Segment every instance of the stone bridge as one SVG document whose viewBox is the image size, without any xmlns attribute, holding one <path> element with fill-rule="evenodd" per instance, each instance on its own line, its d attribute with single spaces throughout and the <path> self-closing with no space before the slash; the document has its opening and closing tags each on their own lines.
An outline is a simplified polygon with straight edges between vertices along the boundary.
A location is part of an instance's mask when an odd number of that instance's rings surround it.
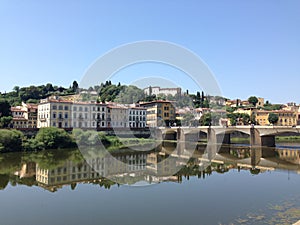
<svg viewBox="0 0 300 225">
<path fill-rule="evenodd" d="M 197 142 L 199 141 L 200 133 L 206 134 L 208 143 L 213 144 L 223 143 L 224 144 L 230 144 L 230 134 L 237 132 L 246 134 L 250 136 L 250 146 L 262 146 L 275 147 L 275 137 L 285 134 L 293 134 L 295 135 L 300 134 L 300 127 L 274 126 L 234 126 L 230 127 L 210 126 L 201 126 L 199 127 L 172 127 L 168 128 L 166 127 L 162 127 L 158 128 L 157 137 L 159 139 L 167 140 L 190 141 Z"/>
</svg>

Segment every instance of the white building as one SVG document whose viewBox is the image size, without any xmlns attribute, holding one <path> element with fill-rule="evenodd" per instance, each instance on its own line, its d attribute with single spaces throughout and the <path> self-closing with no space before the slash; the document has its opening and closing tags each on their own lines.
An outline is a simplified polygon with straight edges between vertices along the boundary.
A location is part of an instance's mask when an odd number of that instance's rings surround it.
<svg viewBox="0 0 300 225">
<path fill-rule="evenodd" d="M 163 94 L 167 96 L 170 95 L 175 96 L 177 93 L 177 95 L 181 95 L 181 88 L 162 88 L 158 86 L 155 86 L 153 87 L 150 86 L 144 89 L 144 93 L 147 95 L 156 95 Z"/>
<path fill-rule="evenodd" d="M 47 99 L 42 100 L 38 106 L 38 115 L 37 124 L 38 128 L 45 127 L 72 128 L 92 129 L 112 127 L 123 128 L 128 127 L 141 128 L 146 127 L 146 108 L 133 106 L 127 106 L 120 104 L 112 103 L 108 104 L 92 102 L 76 102 L 67 100 L 63 100 L 59 98 L 52 97 Z M 23 112 L 15 112 L 21 115 Z"/>
<path fill-rule="evenodd" d="M 129 127 L 138 128 L 142 128 L 146 127 L 146 115 L 147 109 L 143 107 L 131 107 L 129 108 L 128 109 L 128 116 L 127 114 L 128 120 L 128 125 Z"/>
<path fill-rule="evenodd" d="M 49 98 L 47 99 L 43 99 L 38 106 L 38 125 L 37 123 L 38 128 L 45 127 L 53 127 L 64 128 L 68 128 L 72 127 L 71 120 L 72 122 L 71 114 L 72 106 L 72 102 L 70 101 L 61 100 L 57 98 Z"/>
<path fill-rule="evenodd" d="M 128 126 L 127 107 L 118 105 L 109 105 L 107 108 L 107 127 L 115 127 L 119 128 L 124 127 L 128 127 Z"/>
<path fill-rule="evenodd" d="M 73 128 L 88 128 L 86 129 L 94 128 L 94 129 L 102 127 L 106 127 L 106 114 L 107 106 L 104 104 L 96 103 L 78 102 L 74 102 L 72 106 L 72 113 L 73 111 L 72 118 L 72 124 Z"/>
</svg>

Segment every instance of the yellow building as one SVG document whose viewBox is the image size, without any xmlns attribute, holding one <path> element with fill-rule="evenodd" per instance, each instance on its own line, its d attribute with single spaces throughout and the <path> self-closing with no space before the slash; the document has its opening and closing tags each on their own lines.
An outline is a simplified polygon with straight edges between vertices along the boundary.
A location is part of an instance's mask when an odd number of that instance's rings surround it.
<svg viewBox="0 0 300 225">
<path fill-rule="evenodd" d="M 266 125 L 270 125 L 269 120 L 268 121 L 270 111 L 259 110 L 259 112 L 258 110 L 255 114 L 256 118 L 256 123 L 259 125 L 265 126 Z"/>
<path fill-rule="evenodd" d="M 297 113 L 293 111 L 289 111 L 281 110 L 282 111 L 277 111 L 274 113 L 278 114 L 279 118 L 277 125 L 284 126 L 296 126 L 297 124 Z"/>
<path fill-rule="evenodd" d="M 146 108 L 147 110 L 147 125 L 150 127 L 169 126 L 173 124 L 175 120 L 175 108 L 173 104 L 169 101 L 157 100 L 158 101 L 154 101 L 140 104 L 141 106 Z"/>
<path fill-rule="evenodd" d="M 257 100 L 258 98 L 258 102 L 256 103 L 256 107 L 264 107 L 264 98 L 258 97 Z"/>
<path fill-rule="evenodd" d="M 273 125 L 284 126 L 293 126 L 297 125 L 297 112 L 291 111 L 282 110 L 270 111 L 268 111 L 260 110 L 256 112 L 256 120 L 258 124 L 263 126 L 266 125 L 270 125 L 270 123 L 268 119 L 270 113 L 273 113 L 278 115 L 278 122 L 275 124 Z"/>
</svg>

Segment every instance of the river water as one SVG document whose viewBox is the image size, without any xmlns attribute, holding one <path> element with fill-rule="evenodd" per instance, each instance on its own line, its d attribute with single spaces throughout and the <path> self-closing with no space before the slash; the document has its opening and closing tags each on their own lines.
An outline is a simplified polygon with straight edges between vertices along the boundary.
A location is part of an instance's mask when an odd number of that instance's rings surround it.
<svg viewBox="0 0 300 225">
<path fill-rule="evenodd" d="M 14 224 L 120 224 L 185 224 L 291 224 L 300 219 L 300 143 L 281 143 L 275 148 L 253 148 L 237 145 L 222 146 L 214 156 L 208 155 L 206 145 L 201 145 L 187 158 L 185 154 L 187 147 L 183 146 L 178 147 L 176 143 L 165 143 L 152 150 L 142 152 L 118 150 L 111 154 L 91 154 L 87 157 L 86 153 L 75 149 L 46 151 L 35 153 L 8 153 L 0 155 L 0 223 L 5 225 Z"/>
</svg>

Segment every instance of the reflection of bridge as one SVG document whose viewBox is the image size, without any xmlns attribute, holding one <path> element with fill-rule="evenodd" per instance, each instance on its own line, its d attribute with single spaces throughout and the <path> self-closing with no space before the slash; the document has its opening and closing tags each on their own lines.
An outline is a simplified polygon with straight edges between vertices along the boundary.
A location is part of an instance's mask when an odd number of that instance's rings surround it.
<svg viewBox="0 0 300 225">
<path fill-rule="evenodd" d="M 157 138 L 161 138 L 165 140 L 193 141 L 198 141 L 201 133 L 206 134 L 208 143 L 217 143 L 230 144 L 230 134 L 237 132 L 246 134 L 250 136 L 250 142 L 251 146 L 266 146 L 271 147 L 275 146 L 275 136 L 291 133 L 296 134 L 300 133 L 300 127 L 272 126 L 257 126 L 253 127 L 249 126 L 240 126 L 228 127 L 210 126 L 212 127 L 204 126 L 200 127 L 179 127 L 163 128 L 165 127 L 158 128 Z"/>
</svg>

